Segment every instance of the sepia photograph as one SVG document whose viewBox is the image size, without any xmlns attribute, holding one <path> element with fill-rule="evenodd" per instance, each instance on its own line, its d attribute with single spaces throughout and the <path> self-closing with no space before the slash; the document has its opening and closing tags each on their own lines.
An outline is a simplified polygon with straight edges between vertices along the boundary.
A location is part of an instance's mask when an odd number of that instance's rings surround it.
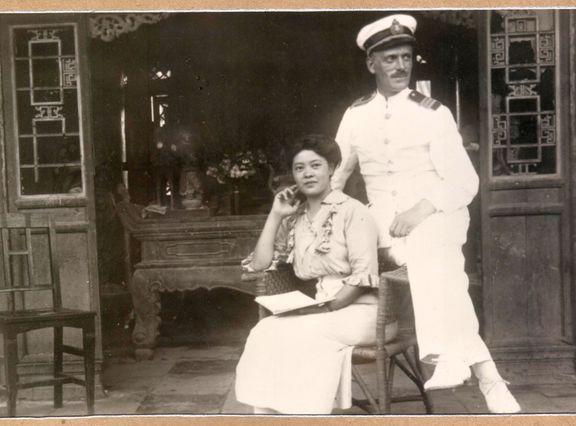
<svg viewBox="0 0 576 426">
<path fill-rule="evenodd" d="M 576 186 L 576 9 L 566 8 L 358 8 L 296 8 L 292 9 L 0 11 L 0 361 L 0 418 L 83 418 L 129 416 L 146 420 L 171 415 L 224 421 L 241 415 L 246 423 L 287 416 L 340 419 L 430 418 L 461 415 L 504 420 L 535 414 L 576 414 L 575 286 Z"/>
</svg>

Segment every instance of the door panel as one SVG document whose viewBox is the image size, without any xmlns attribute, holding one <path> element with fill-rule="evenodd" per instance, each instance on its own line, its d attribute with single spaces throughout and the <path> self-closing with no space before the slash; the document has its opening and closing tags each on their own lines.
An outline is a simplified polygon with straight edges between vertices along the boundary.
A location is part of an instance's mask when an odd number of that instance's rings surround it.
<svg viewBox="0 0 576 426">
<path fill-rule="evenodd" d="M 63 300 L 64 307 L 95 310 L 99 314 L 99 298 L 97 268 L 93 176 L 89 81 L 86 45 L 87 35 L 85 17 L 73 14 L 48 14 L 10 15 L 0 16 L 0 37 L 2 81 L 2 108 L 5 127 L 2 142 L 2 152 L 6 162 L 6 169 L 3 173 L 6 184 L 2 210 L 43 212 L 52 216 L 56 221 Z M 34 373 L 46 367 L 37 357 L 52 354 L 52 334 L 45 331 L 27 333 L 22 368 L 28 368 Z M 78 333 L 65 330 L 65 342 L 81 346 L 82 340 Z M 47 301 L 30 298 L 24 302 L 28 307 L 41 304 Z M 98 357 L 101 361 L 101 346 L 100 327 L 97 327 Z M 27 358 L 35 361 L 27 364 Z"/>
<path fill-rule="evenodd" d="M 551 350 L 557 352 L 557 358 L 567 362 L 559 364 L 573 371 L 574 350 L 572 340 L 569 174 L 566 160 L 569 155 L 569 134 L 567 128 L 569 106 L 563 92 L 567 86 L 569 48 L 558 41 L 565 38 L 568 28 L 566 11 L 542 10 L 486 11 L 483 22 L 485 34 L 481 48 L 481 89 L 484 93 L 481 105 L 482 132 L 481 163 L 482 257 L 484 279 L 484 330 L 487 343 L 495 351 L 496 357 L 519 363 L 547 356 Z"/>
<path fill-rule="evenodd" d="M 559 237 L 561 228 L 561 221 L 558 215 L 538 215 L 530 216 L 521 215 L 496 217 L 491 219 L 491 227 L 493 234 L 492 251 L 493 267 L 489 281 L 499 284 L 498 296 L 493 303 L 493 322 L 502 326 L 494 329 L 490 341 L 492 345 L 505 345 L 509 339 L 513 341 L 539 339 L 558 339 L 563 333 L 562 308 L 561 275 L 561 241 Z"/>
</svg>

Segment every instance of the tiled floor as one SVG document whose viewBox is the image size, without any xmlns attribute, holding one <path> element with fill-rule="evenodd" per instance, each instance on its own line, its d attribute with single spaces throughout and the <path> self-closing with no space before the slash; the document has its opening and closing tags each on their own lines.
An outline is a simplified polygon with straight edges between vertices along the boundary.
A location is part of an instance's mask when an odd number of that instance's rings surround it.
<svg viewBox="0 0 576 426">
<path fill-rule="evenodd" d="M 96 413 L 101 415 L 134 414 L 250 414 L 250 408 L 235 401 L 233 387 L 235 366 L 241 351 L 240 345 L 207 347 L 160 347 L 153 360 L 138 362 L 127 359 L 114 359 L 107 366 L 102 378 L 107 394 L 96 401 Z M 556 384 L 512 386 L 512 390 L 527 413 L 563 413 L 576 412 L 576 381 Z M 471 384 L 456 389 L 431 392 L 436 414 L 487 414 L 478 386 Z M 81 401 L 68 401 L 63 409 L 54 410 L 48 402 L 24 401 L 19 403 L 19 416 L 68 416 L 85 415 L 85 404 Z M 419 402 L 393 404 L 393 414 L 424 414 L 423 405 Z M 411 386 L 398 375 L 397 388 L 401 392 L 409 391 Z M 364 376 L 369 382 L 373 381 L 371 366 L 362 366 Z M 365 413 L 356 407 L 336 414 L 354 415 Z"/>
<path fill-rule="evenodd" d="M 162 332 L 161 344 L 152 360 L 137 362 L 123 351 L 109 351 L 102 377 L 102 383 L 105 390 L 96 401 L 96 413 L 100 415 L 197 414 L 250 414 L 250 408 L 237 402 L 234 396 L 234 372 L 246 335 L 255 318 L 251 312 L 247 321 L 221 319 L 220 326 L 205 327 L 206 323 L 195 321 L 196 329 L 187 328 L 191 333 L 176 333 L 175 326 Z M 576 377 L 550 377 L 547 384 L 510 386 L 526 413 L 565 413 L 576 412 Z M 472 383 L 455 389 L 430 392 L 436 414 L 487 414 L 483 398 L 475 384 Z M 45 416 L 80 416 L 86 414 L 84 401 L 65 401 L 65 408 L 54 410 L 50 402 L 21 400 L 18 407 L 18 415 L 30 417 Z M 393 414 L 425 414 L 421 402 L 406 402 L 392 405 Z M 410 392 L 413 385 L 397 373 L 396 388 L 399 392 Z M 362 365 L 362 373 L 367 382 L 374 384 L 373 365 Z M 357 407 L 334 414 L 356 415 L 365 413 Z M 0 400 L 0 413 L 5 411 L 5 402 Z M 354 389 L 355 394 L 360 395 L 358 389 Z M 170 326 L 170 321 L 166 321 L 165 326 Z"/>
</svg>

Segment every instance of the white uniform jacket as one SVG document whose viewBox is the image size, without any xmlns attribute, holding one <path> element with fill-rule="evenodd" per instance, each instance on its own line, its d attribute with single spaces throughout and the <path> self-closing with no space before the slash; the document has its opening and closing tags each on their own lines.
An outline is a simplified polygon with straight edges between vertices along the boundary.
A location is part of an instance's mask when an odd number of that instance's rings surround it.
<svg viewBox="0 0 576 426">
<path fill-rule="evenodd" d="M 333 189 L 342 189 L 348 177 L 359 162 L 371 208 L 379 229 L 379 246 L 384 247 L 392 245 L 389 228 L 394 216 L 410 208 L 422 199 L 428 199 L 439 212 L 450 214 L 464 208 L 471 202 L 478 190 L 478 177 L 462 144 L 462 140 L 450 110 L 436 101 L 408 88 L 387 99 L 377 92 L 370 96 L 357 101 L 346 110 L 335 138 L 342 151 L 342 163 L 332 178 Z"/>
</svg>

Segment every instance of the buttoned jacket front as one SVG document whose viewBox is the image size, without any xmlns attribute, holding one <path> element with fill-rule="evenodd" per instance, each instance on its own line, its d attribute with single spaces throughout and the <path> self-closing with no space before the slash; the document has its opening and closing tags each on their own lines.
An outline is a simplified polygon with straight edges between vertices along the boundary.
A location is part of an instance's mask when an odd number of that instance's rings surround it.
<svg viewBox="0 0 576 426">
<path fill-rule="evenodd" d="M 419 102 L 409 88 L 387 99 L 377 92 L 369 98 L 358 101 L 345 112 L 336 137 L 344 159 L 332 178 L 332 188 L 342 188 L 358 162 L 366 185 L 367 194 L 383 237 L 395 215 L 407 210 L 423 199 L 429 200 L 439 212 L 450 213 L 466 207 L 472 200 L 478 190 L 478 177 L 465 150 L 455 122 L 449 109 L 442 105 L 435 109 L 434 102 L 429 98 Z"/>
</svg>

